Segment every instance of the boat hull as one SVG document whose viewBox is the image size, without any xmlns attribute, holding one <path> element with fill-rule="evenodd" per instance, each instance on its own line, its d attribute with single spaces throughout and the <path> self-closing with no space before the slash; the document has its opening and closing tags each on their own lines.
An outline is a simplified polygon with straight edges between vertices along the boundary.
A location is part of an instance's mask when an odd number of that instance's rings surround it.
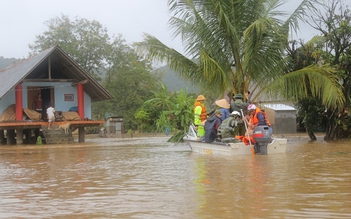
<svg viewBox="0 0 351 219">
<path fill-rule="evenodd" d="M 191 124 L 188 133 L 183 138 L 184 141 L 187 142 L 193 152 L 204 154 L 225 155 L 230 156 L 243 155 L 266 154 L 279 154 L 286 153 L 287 139 L 283 138 L 275 138 L 267 139 L 267 143 L 263 144 L 256 143 L 256 145 L 246 145 L 242 142 L 230 143 L 217 142 L 209 143 L 198 141 L 198 138 L 196 134 L 195 127 L 193 124 Z"/>
<path fill-rule="evenodd" d="M 208 143 L 191 140 L 184 138 L 184 141 L 186 141 L 190 147 L 192 151 L 198 153 L 202 154 L 219 155 L 233 156 L 240 155 L 252 155 L 252 146 L 246 145 L 242 142 L 234 143 Z M 268 145 L 263 147 L 267 147 L 267 154 L 277 154 L 286 153 L 287 139 L 281 138 L 274 138 Z"/>
</svg>

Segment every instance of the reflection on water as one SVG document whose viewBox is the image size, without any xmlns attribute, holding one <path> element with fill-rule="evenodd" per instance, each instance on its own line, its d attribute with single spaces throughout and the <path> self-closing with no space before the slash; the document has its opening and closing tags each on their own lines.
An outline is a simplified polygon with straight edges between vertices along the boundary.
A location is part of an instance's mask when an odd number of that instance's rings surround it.
<svg viewBox="0 0 351 219">
<path fill-rule="evenodd" d="M 314 142 L 302 141 L 289 142 L 287 155 L 265 155 L 230 157 L 193 154 L 186 144 L 167 143 L 165 138 L 151 138 L 130 141 L 119 139 L 95 139 L 83 144 L 31 146 L 0 146 L 0 218 L 351 218 L 351 170 L 351 141 L 325 143 L 322 139 Z"/>
</svg>

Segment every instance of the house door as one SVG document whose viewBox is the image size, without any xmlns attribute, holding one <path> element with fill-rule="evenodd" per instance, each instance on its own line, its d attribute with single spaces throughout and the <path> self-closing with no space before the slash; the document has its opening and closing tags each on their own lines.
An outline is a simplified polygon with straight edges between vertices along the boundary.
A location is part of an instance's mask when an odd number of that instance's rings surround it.
<svg viewBox="0 0 351 219">
<path fill-rule="evenodd" d="M 41 94 L 41 87 L 34 87 L 30 86 L 32 87 L 27 87 L 28 91 L 27 89 L 27 108 L 30 109 L 34 110 L 34 102 L 37 97 L 40 92 Z"/>
<path fill-rule="evenodd" d="M 46 110 L 51 102 L 54 106 L 55 105 L 54 94 L 54 87 L 44 87 L 32 86 L 28 86 L 27 98 L 28 102 L 27 101 L 28 107 L 29 109 L 33 109 L 34 111 L 34 101 L 39 93 L 41 94 L 43 101 L 43 107 L 42 118 L 45 119 L 46 119 Z"/>
</svg>

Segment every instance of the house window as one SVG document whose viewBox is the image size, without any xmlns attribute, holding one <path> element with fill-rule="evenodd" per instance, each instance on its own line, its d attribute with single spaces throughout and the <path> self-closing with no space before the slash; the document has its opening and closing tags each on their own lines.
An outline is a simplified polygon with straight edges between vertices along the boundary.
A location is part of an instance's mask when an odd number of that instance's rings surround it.
<svg viewBox="0 0 351 219">
<path fill-rule="evenodd" d="M 74 101 L 74 94 L 64 94 L 64 101 Z"/>
</svg>

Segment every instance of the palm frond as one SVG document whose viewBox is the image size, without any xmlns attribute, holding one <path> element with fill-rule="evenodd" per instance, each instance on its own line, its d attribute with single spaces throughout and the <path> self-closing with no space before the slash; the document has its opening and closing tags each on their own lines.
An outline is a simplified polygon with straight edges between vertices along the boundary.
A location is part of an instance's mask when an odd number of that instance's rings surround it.
<svg viewBox="0 0 351 219">
<path fill-rule="evenodd" d="M 345 102 L 345 98 L 342 92 L 342 87 L 338 79 L 335 69 L 330 67 L 329 65 L 317 66 L 319 65 L 311 65 L 300 70 L 294 71 L 280 77 L 273 81 L 267 86 L 262 88 L 261 92 L 265 92 L 277 98 L 279 97 L 288 100 L 297 101 L 295 100 L 307 98 L 310 94 L 313 97 L 319 98 L 322 100 L 322 104 L 328 107 L 342 107 L 344 102 Z"/>
</svg>

